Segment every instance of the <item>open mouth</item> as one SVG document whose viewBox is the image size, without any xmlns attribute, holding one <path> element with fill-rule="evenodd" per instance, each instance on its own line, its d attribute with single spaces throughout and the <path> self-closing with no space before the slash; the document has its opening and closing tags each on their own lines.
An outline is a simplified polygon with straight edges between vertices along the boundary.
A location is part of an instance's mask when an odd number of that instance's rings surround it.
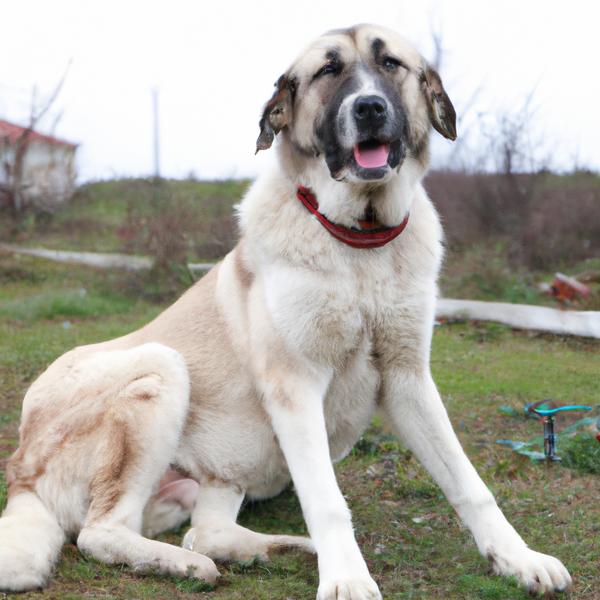
<svg viewBox="0 0 600 600">
<path fill-rule="evenodd" d="M 369 140 L 356 144 L 353 149 L 354 157 L 357 164 L 364 169 L 370 169 L 381 168 L 387 166 L 390 149 L 389 144 L 380 142 L 376 140 Z"/>
</svg>

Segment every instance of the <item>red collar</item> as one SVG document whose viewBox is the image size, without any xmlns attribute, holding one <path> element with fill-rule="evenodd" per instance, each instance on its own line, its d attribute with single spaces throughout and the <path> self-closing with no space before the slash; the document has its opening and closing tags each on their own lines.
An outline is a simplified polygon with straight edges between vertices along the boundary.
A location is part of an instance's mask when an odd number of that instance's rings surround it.
<svg viewBox="0 0 600 600">
<path fill-rule="evenodd" d="M 405 228 L 408 222 L 409 216 L 408 214 L 400 224 L 394 227 L 383 226 L 374 228 L 371 223 L 364 221 L 359 221 L 363 229 L 352 228 L 334 223 L 318 210 L 318 202 L 316 197 L 310 189 L 303 186 L 298 186 L 296 196 L 313 216 L 314 215 L 333 237 L 342 242 L 355 248 L 375 248 L 383 246 L 398 236 Z"/>
</svg>

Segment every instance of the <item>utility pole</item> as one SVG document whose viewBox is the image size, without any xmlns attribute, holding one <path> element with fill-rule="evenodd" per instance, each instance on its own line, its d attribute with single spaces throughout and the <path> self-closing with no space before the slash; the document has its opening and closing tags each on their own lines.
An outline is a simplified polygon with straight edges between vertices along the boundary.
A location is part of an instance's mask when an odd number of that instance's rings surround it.
<svg viewBox="0 0 600 600">
<path fill-rule="evenodd" d="M 160 180 L 160 148 L 159 129 L 158 94 L 158 87 L 153 87 L 152 92 L 153 118 L 153 137 L 154 171 L 154 176 L 155 180 Z"/>
</svg>

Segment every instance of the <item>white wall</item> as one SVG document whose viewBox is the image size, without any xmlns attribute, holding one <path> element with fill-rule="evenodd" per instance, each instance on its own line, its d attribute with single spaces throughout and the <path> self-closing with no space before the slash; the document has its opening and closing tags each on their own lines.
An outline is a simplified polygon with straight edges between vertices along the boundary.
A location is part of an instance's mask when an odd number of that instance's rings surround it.
<svg viewBox="0 0 600 600">
<path fill-rule="evenodd" d="M 76 175 L 75 166 L 75 148 L 67 146 L 60 146 L 34 140 L 29 146 L 24 157 L 23 174 L 23 180 L 24 192 L 27 198 L 48 207 L 67 199 L 74 192 Z"/>
</svg>

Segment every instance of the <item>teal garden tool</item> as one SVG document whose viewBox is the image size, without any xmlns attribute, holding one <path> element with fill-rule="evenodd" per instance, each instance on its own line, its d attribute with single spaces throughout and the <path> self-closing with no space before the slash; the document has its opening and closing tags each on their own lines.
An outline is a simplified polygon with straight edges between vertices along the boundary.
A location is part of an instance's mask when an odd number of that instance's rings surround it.
<svg viewBox="0 0 600 600">
<path fill-rule="evenodd" d="M 544 448 L 544 455 L 547 461 L 558 461 L 562 459 L 556 454 L 556 435 L 554 431 L 554 418 L 557 413 L 572 411 L 591 411 L 593 407 L 582 405 L 566 405 L 549 408 L 545 408 L 549 401 L 543 401 L 533 404 L 527 407 L 527 412 L 532 412 L 541 417 L 543 424 Z"/>
</svg>

